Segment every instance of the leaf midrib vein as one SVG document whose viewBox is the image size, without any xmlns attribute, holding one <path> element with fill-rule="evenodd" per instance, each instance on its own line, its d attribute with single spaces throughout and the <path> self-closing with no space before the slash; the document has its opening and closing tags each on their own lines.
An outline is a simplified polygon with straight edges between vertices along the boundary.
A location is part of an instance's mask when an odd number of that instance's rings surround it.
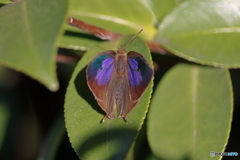
<svg viewBox="0 0 240 160">
<path fill-rule="evenodd" d="M 196 123 L 197 119 L 196 120 L 197 112 L 197 88 L 199 72 L 197 68 L 198 67 L 194 67 L 192 71 L 192 81 L 193 79 L 192 88 L 192 115 L 193 119 L 192 123 L 193 127 L 192 138 L 193 138 L 192 142 L 193 150 L 193 156 L 195 159 L 196 153 L 196 144 L 197 128 L 197 121 Z"/>
<path fill-rule="evenodd" d="M 24 22 L 26 28 L 25 28 L 27 35 L 28 40 L 29 44 L 30 47 L 33 52 L 31 53 L 35 55 L 30 58 L 35 58 L 30 60 L 33 61 L 34 61 L 37 66 L 36 68 L 38 68 L 40 72 L 42 67 L 39 66 L 44 66 L 41 62 L 41 58 L 37 51 L 37 48 L 34 42 L 34 40 L 32 32 L 29 21 L 27 9 L 27 5 L 26 1 L 22 1 L 23 11 L 24 16 L 23 17 L 25 18 L 23 18 L 25 22 L 25 24 Z M 36 76 L 37 75 L 33 76 L 36 77 Z M 40 76 L 37 77 L 40 78 Z M 38 74 L 41 75 L 43 74 Z M 43 71 L 42 73 L 44 73 Z"/>
<path fill-rule="evenodd" d="M 93 18 L 100 19 L 107 21 L 112 21 L 116 23 L 122 24 L 127 26 L 131 26 L 133 28 L 141 29 L 142 27 L 142 26 L 135 23 L 133 23 L 130 21 L 120 18 L 108 15 L 101 14 L 97 13 L 93 13 L 81 11 L 73 11 L 70 13 L 77 15 L 87 17 Z"/>
</svg>

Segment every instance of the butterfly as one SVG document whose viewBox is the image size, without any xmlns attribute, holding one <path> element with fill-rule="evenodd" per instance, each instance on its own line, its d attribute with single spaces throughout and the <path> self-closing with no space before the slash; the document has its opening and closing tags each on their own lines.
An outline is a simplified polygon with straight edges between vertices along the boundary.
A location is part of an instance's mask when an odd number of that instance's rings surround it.
<svg viewBox="0 0 240 160">
<path fill-rule="evenodd" d="M 97 102 L 102 109 L 107 115 L 102 119 L 103 123 L 106 118 L 113 119 L 115 118 L 115 113 L 117 108 L 117 114 L 118 118 L 124 118 L 125 121 L 127 121 L 127 116 L 137 104 L 141 96 L 150 82 L 152 78 L 153 74 L 153 70 L 145 59 L 140 53 L 133 51 L 126 53 L 124 47 L 139 34 L 142 30 L 134 36 L 122 47 L 115 52 L 114 50 L 108 50 L 101 53 L 96 56 L 89 64 L 86 70 L 86 76 L 88 85 L 94 96 Z"/>
</svg>

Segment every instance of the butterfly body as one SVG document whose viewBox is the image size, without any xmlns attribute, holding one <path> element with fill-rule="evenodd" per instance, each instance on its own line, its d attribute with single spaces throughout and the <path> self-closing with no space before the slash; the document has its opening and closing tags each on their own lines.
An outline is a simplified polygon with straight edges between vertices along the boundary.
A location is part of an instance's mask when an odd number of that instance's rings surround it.
<svg viewBox="0 0 240 160">
<path fill-rule="evenodd" d="M 123 118 L 126 120 L 128 114 L 136 105 L 139 99 L 151 80 L 152 79 L 153 71 L 152 69 L 142 55 L 136 52 L 132 51 L 128 53 L 122 48 L 117 51 L 110 50 L 103 52 L 99 54 L 91 61 L 86 70 L 87 74 L 87 79 L 88 85 L 98 103 L 102 109 L 106 112 L 106 116 L 104 118 L 114 119 L 116 113 L 118 118 Z M 114 112 L 117 110 L 117 113 Z"/>
</svg>

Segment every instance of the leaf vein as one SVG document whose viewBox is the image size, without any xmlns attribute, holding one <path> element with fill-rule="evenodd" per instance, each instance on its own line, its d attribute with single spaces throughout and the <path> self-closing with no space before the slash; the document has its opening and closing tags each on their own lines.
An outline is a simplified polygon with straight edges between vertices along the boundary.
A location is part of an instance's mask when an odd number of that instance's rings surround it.
<svg viewBox="0 0 240 160">
<path fill-rule="evenodd" d="M 197 128 L 197 124 L 196 120 L 197 112 L 197 90 L 198 78 L 199 72 L 197 68 L 195 66 L 192 71 L 192 81 L 193 79 L 192 88 L 192 109 L 193 113 L 192 111 L 193 121 L 193 145 L 192 143 L 193 147 L 193 157 L 196 157 L 196 144 Z"/>
<path fill-rule="evenodd" d="M 110 21 L 121 24 L 132 27 L 133 28 L 137 28 L 138 30 L 142 29 L 142 26 L 135 23 L 133 23 L 130 21 L 120 18 L 112 16 L 100 14 L 98 13 L 93 13 L 85 12 L 77 11 L 73 11 L 70 13 L 77 15 L 87 17 L 99 19 L 107 21 Z"/>
</svg>

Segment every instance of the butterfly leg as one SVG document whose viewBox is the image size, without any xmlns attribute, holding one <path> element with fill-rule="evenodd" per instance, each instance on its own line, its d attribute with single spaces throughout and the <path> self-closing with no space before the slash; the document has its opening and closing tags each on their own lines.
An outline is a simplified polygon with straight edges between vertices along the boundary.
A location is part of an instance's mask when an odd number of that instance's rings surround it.
<svg viewBox="0 0 240 160">
<path fill-rule="evenodd" d="M 107 115 L 105 116 L 104 117 L 101 121 L 102 123 L 109 117 Z"/>
<path fill-rule="evenodd" d="M 127 124 L 127 117 L 123 117 L 124 120 Z"/>
</svg>

